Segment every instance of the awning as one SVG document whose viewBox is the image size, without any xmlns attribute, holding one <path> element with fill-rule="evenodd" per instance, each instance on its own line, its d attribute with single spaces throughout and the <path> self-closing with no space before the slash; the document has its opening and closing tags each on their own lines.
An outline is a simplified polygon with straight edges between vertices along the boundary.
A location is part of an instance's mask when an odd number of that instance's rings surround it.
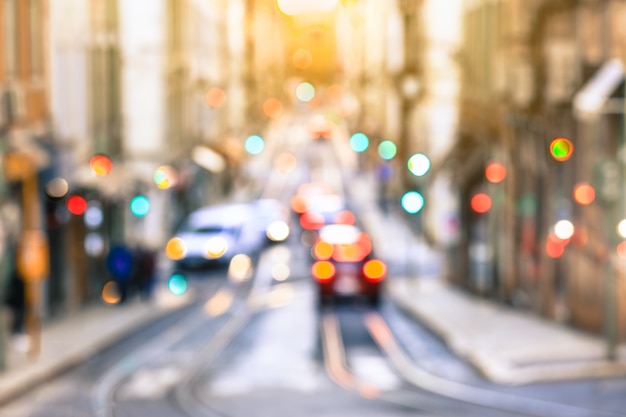
<svg viewBox="0 0 626 417">
<path fill-rule="evenodd" d="M 577 118 L 587 121 L 592 121 L 602 114 L 606 103 L 609 98 L 615 91 L 624 79 L 624 68 L 620 59 L 615 58 L 605 62 L 593 76 L 574 97 L 574 113 Z"/>
<path fill-rule="evenodd" d="M 197 146 L 193 148 L 191 156 L 192 160 L 198 165 L 206 169 L 211 172 L 215 173 L 219 173 L 223 171 L 226 167 L 226 162 L 223 156 L 217 152 L 210 148 L 206 146 Z"/>
</svg>

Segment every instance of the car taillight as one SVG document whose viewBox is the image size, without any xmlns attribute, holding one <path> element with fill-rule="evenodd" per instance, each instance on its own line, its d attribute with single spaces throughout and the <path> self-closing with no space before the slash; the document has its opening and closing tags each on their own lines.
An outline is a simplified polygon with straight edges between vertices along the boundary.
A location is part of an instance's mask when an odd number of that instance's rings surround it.
<svg viewBox="0 0 626 417">
<path fill-rule="evenodd" d="M 323 241 L 319 241 L 314 245 L 313 250 L 313 255 L 315 259 L 320 260 L 327 260 L 331 258 L 333 254 L 334 249 L 333 245 L 327 242 Z"/>
<path fill-rule="evenodd" d="M 355 217 L 353 213 L 348 210 L 344 210 L 340 212 L 335 216 L 335 223 L 338 224 L 342 224 L 353 225 L 355 222 Z"/>
<path fill-rule="evenodd" d="M 302 215 L 300 219 L 300 223 L 303 229 L 308 230 L 318 230 L 325 224 L 324 218 L 321 214 L 316 212 L 308 211 Z"/>
<path fill-rule="evenodd" d="M 386 267 L 385 263 L 379 260 L 369 260 L 363 267 L 363 273 L 366 280 L 373 283 L 382 281 L 385 277 L 386 273 Z"/>
<path fill-rule="evenodd" d="M 316 261 L 312 266 L 312 274 L 315 280 L 321 283 L 330 282 L 328 281 L 332 280 L 335 274 L 335 266 L 331 262 L 325 261 Z"/>
<path fill-rule="evenodd" d="M 308 203 L 306 198 L 300 195 L 294 195 L 290 200 L 290 206 L 292 210 L 296 213 L 300 215 L 304 213 L 308 210 Z"/>
</svg>

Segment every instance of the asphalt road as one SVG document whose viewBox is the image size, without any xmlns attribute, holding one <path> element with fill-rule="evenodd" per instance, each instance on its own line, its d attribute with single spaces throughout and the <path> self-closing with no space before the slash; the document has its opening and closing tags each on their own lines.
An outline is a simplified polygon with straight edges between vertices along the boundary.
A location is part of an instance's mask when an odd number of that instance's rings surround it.
<svg viewBox="0 0 626 417">
<path fill-rule="evenodd" d="M 358 303 L 350 303 L 322 309 L 317 304 L 315 285 L 309 275 L 310 255 L 301 241 L 299 231 L 295 228 L 287 243 L 267 247 L 255 261 L 251 278 L 245 281 L 232 281 L 224 270 L 198 272 L 190 276 L 190 284 L 201 297 L 196 304 L 153 323 L 56 379 L 36 389 L 0 410 L 0 415 L 10 417 L 142 417 L 207 416 L 211 417 L 284 416 L 312 417 L 357 416 L 449 416 L 505 416 L 596 417 L 626 415 L 626 379 L 614 379 L 530 385 L 522 387 L 501 387 L 487 382 L 469 366 L 454 356 L 438 338 L 401 311 L 385 296 L 379 309 L 372 310 Z M 268 146 L 269 155 L 290 151 L 302 162 L 287 176 L 265 167 L 258 195 L 287 201 L 298 184 L 313 180 L 332 179 L 334 185 L 341 189 L 346 172 L 339 171 L 338 158 L 329 142 L 310 142 L 297 123 L 282 127 L 273 146 Z M 276 264 L 289 269 L 289 278 L 275 277 Z"/>
</svg>

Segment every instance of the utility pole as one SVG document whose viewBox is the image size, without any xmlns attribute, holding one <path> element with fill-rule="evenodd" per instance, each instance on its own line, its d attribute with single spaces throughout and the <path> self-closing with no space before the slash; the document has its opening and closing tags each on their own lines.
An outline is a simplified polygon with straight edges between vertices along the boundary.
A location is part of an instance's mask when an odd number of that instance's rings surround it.
<svg viewBox="0 0 626 417">
<path fill-rule="evenodd" d="M 16 261 L 17 269 L 25 284 L 26 320 L 27 333 L 30 337 L 29 355 L 34 359 L 39 357 L 41 346 L 41 308 L 42 304 L 41 289 L 41 284 L 48 275 L 49 269 L 48 246 L 47 240 L 42 230 L 39 209 L 39 196 L 36 164 L 27 154 L 15 151 L 5 153 L 4 165 L 6 178 L 10 180 L 22 180 L 22 234 L 19 241 Z"/>
</svg>

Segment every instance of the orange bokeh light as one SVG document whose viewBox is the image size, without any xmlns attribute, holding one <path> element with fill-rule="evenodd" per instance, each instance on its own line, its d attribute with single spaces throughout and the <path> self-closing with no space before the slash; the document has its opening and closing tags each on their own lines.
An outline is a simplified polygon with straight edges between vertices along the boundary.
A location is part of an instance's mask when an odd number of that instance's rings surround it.
<svg viewBox="0 0 626 417">
<path fill-rule="evenodd" d="M 331 258 L 333 253 L 334 249 L 333 245 L 329 243 L 324 241 L 320 241 L 314 246 L 313 251 L 314 257 L 319 260 L 327 260 Z"/>
<path fill-rule="evenodd" d="M 622 259 L 626 259 L 626 241 L 621 241 L 617 246 L 616 251 L 618 256 Z"/>
<path fill-rule="evenodd" d="M 337 84 L 333 84 L 327 88 L 326 93 L 328 98 L 332 101 L 339 101 L 341 98 L 343 94 L 343 89 L 341 85 Z"/>
<path fill-rule="evenodd" d="M 98 155 L 94 155 L 90 160 L 90 168 L 96 175 L 101 176 L 108 176 L 112 169 L 112 162 L 110 158 L 105 155 L 100 154 Z"/>
<path fill-rule="evenodd" d="M 555 238 L 548 237 L 546 240 L 546 254 L 552 258 L 558 258 L 563 255 L 565 249 L 565 245 L 563 241 L 559 241 L 559 239 Z"/>
<path fill-rule="evenodd" d="M 274 97 L 270 97 L 265 100 L 262 106 L 264 114 L 270 118 L 274 118 L 278 117 L 282 113 L 283 107 L 282 103 L 279 99 Z"/>
<path fill-rule="evenodd" d="M 490 196 L 484 193 L 476 193 L 472 198 L 470 203 L 471 207 L 475 212 L 480 213 L 485 213 L 489 211 L 492 205 L 492 201 Z"/>
<path fill-rule="evenodd" d="M 183 240 L 179 238 L 172 238 L 166 243 L 165 253 L 168 258 L 172 260 L 179 260 L 184 258 L 186 254 L 186 246 Z"/>
<path fill-rule="evenodd" d="M 590 184 L 586 183 L 580 183 L 575 186 L 574 191 L 574 200 L 579 204 L 584 205 L 588 205 L 592 203 L 595 198 L 595 190 Z"/>
<path fill-rule="evenodd" d="M 205 100 L 207 105 L 211 107 L 215 108 L 219 107 L 223 105 L 226 99 L 226 95 L 223 89 L 216 87 L 211 87 L 207 92 L 205 96 Z"/>
<path fill-rule="evenodd" d="M 292 57 L 292 62 L 294 66 L 298 69 L 306 69 L 310 67 L 313 61 L 313 58 L 311 52 L 305 49 L 299 49 L 295 51 Z"/>
<path fill-rule="evenodd" d="M 487 180 L 492 183 L 498 183 L 503 181 L 506 177 L 507 171 L 504 165 L 500 163 L 495 162 L 491 163 L 486 167 L 485 174 Z"/>
</svg>

